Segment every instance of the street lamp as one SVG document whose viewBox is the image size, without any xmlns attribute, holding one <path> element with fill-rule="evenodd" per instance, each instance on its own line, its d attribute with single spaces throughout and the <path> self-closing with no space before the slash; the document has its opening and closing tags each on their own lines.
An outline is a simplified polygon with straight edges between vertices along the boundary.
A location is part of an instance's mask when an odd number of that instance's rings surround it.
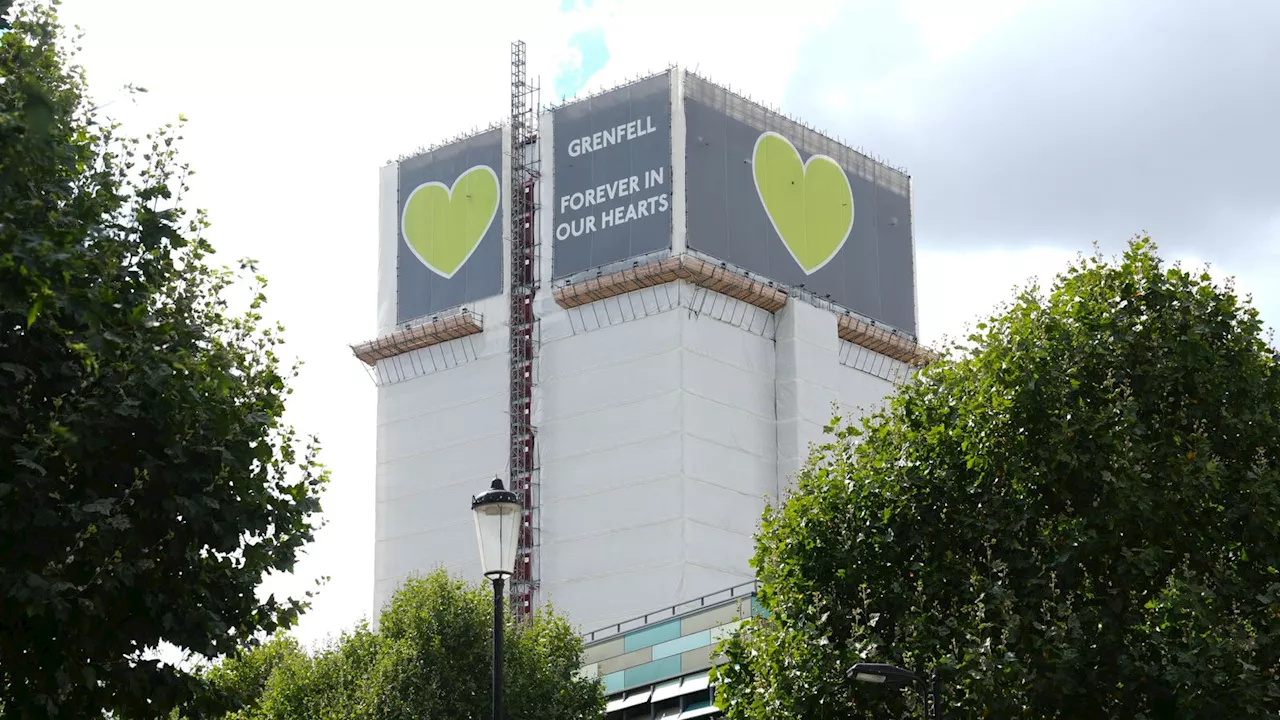
<svg viewBox="0 0 1280 720">
<path fill-rule="evenodd" d="M 471 504 L 484 576 L 492 581 L 494 595 L 492 688 L 493 696 L 493 720 L 501 720 L 503 712 L 502 684 L 503 680 L 502 665 L 503 643 L 503 581 L 514 573 L 522 506 L 516 493 L 505 489 L 500 478 L 495 478 L 489 490 L 475 495 Z"/>
<path fill-rule="evenodd" d="M 924 684 L 925 678 L 904 668 L 882 663 L 858 663 L 847 671 L 847 676 L 856 681 L 887 685 L 891 687 L 900 687 L 920 683 L 922 697 L 925 701 L 924 707 L 926 720 L 942 720 L 941 683 L 937 669 L 931 672 L 928 689 L 930 693 L 926 696 Z"/>
</svg>

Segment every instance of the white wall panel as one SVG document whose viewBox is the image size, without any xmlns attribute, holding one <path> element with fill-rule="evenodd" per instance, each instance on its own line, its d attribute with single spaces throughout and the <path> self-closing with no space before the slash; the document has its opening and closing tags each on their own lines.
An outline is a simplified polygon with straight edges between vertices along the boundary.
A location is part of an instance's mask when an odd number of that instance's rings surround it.
<svg viewBox="0 0 1280 720">
<path fill-rule="evenodd" d="M 767 459 L 773 455 L 776 439 L 776 429 L 773 421 L 688 393 L 683 399 L 684 426 L 685 432 L 696 437 Z"/>
<path fill-rule="evenodd" d="M 750 534 L 732 532 L 687 518 L 684 523 L 685 558 L 687 562 L 700 565 L 727 573 L 741 574 L 744 579 L 751 577 L 752 572 L 749 566 L 749 560 L 754 547 L 753 540 Z"/>
<path fill-rule="evenodd" d="M 379 387 L 378 419 L 379 425 L 428 415 L 471 403 L 478 399 L 498 397 L 505 403 L 507 394 L 508 359 L 503 355 L 473 361 L 441 373 L 427 375 L 403 382 Z"/>
<path fill-rule="evenodd" d="M 509 407 L 507 398 L 505 394 L 478 398 L 474 401 L 435 412 L 425 413 L 417 417 L 383 425 L 379 429 L 379 459 L 384 462 L 438 450 L 489 436 L 507 427 Z"/>
<path fill-rule="evenodd" d="M 823 425 L 800 418 L 793 418 L 789 420 L 779 421 L 779 435 L 778 456 L 780 460 L 798 460 L 802 462 L 808 457 L 810 444 L 820 444 L 826 441 L 827 437 L 823 432 Z"/>
<path fill-rule="evenodd" d="M 681 434 L 678 427 L 672 427 L 661 436 L 639 439 L 599 452 L 573 455 L 562 458 L 548 458 L 544 452 L 540 474 L 542 503 L 547 504 L 568 498 L 607 491 L 658 478 L 679 475 L 681 471 Z"/>
<path fill-rule="evenodd" d="M 463 518 L 470 520 L 470 500 L 474 494 L 486 489 L 493 474 L 482 477 L 450 481 L 444 477 L 437 476 L 430 478 L 438 483 L 427 490 L 375 503 L 379 541 L 394 536 L 414 534 L 456 524 Z"/>
<path fill-rule="evenodd" d="M 505 426 L 491 428 L 491 433 L 484 437 L 431 451 L 406 456 L 379 464 L 377 475 L 377 501 L 390 501 L 410 494 L 419 493 L 465 481 L 486 484 L 494 477 L 503 473 L 508 449 L 508 432 Z"/>
<path fill-rule="evenodd" d="M 667 606 L 674 605 L 687 597 L 686 586 L 687 567 L 678 561 L 666 565 L 643 568 L 619 568 L 614 574 L 559 582 L 543 582 L 543 595 L 557 610 L 565 613 L 572 623 L 584 632 L 600 629 L 610 624 L 632 619 Z"/>
<path fill-rule="evenodd" d="M 376 620 L 384 604 L 408 577 L 415 575 L 425 575 L 441 567 L 455 577 L 463 578 L 469 581 L 481 580 L 481 568 L 477 559 L 459 560 L 451 564 L 433 563 L 417 566 L 403 574 L 376 579 L 374 585 L 374 593 L 375 601 L 373 618 Z"/>
<path fill-rule="evenodd" d="M 843 404 L 868 411 L 872 411 L 882 405 L 896 390 L 895 385 L 888 381 L 853 368 L 841 366 L 835 375 L 840 399 Z"/>
<path fill-rule="evenodd" d="M 727 362 L 722 358 L 685 351 L 681 359 L 682 385 L 685 392 L 736 408 L 771 422 L 775 414 L 774 380 L 773 375 L 760 372 L 750 372 Z"/>
<path fill-rule="evenodd" d="M 545 421 L 539 429 L 542 457 L 545 461 L 588 453 L 606 451 L 637 440 L 657 437 L 679 427 L 679 419 L 681 392 L 673 391 L 661 396 L 562 419 Z"/>
<path fill-rule="evenodd" d="M 459 521 L 453 524 L 423 532 L 389 537 L 376 542 L 375 576 L 377 580 L 404 576 L 413 572 L 428 572 L 438 565 L 474 567 L 476 572 L 467 577 L 480 578 L 478 554 L 470 510 L 465 505 Z"/>
<path fill-rule="evenodd" d="M 543 546 L 542 566 L 543 582 L 550 583 L 614 574 L 632 569 L 661 566 L 681 558 L 683 547 L 683 522 L 676 519 Z"/>
<path fill-rule="evenodd" d="M 548 382 L 560 376 L 575 375 L 590 369 L 635 358 L 656 355 L 678 346 L 680 339 L 680 312 L 667 312 L 595 331 L 582 333 L 542 344 L 539 357 L 541 382 Z"/>
<path fill-rule="evenodd" d="M 751 535 L 758 529 L 767 496 L 730 489 L 720 485 L 689 478 L 683 482 L 684 496 L 682 505 L 684 515 L 690 519 L 734 533 Z"/>
<path fill-rule="evenodd" d="M 752 580 L 754 575 L 749 569 L 745 572 L 729 572 L 691 562 L 687 562 L 684 567 L 684 577 L 681 585 L 682 601 L 686 601 L 694 598 L 724 590 Z"/>
<path fill-rule="evenodd" d="M 818 346 L 799 340 L 780 340 L 776 342 L 777 376 L 781 382 L 785 378 L 799 378 L 818 385 L 831 386 L 835 385 L 835 373 L 839 367 L 835 352 L 828 353 Z"/>
<path fill-rule="evenodd" d="M 679 388 L 681 354 L 677 347 L 666 352 L 600 366 L 572 375 L 562 375 L 543 382 L 540 387 L 541 424 L 615 406 L 628 404 L 674 391 Z"/>
<path fill-rule="evenodd" d="M 684 447 L 683 464 L 685 477 L 718 485 L 753 496 L 773 495 L 776 489 L 776 459 L 771 451 L 765 456 L 738 450 L 687 434 L 682 439 Z"/>
<path fill-rule="evenodd" d="M 776 389 L 777 418 L 803 418 L 809 421 L 820 421 L 824 423 L 830 419 L 836 411 L 834 406 L 840 398 L 837 389 L 823 386 L 801 379 L 797 379 L 790 383 L 779 383 Z"/>
<path fill-rule="evenodd" d="M 667 313 L 683 321 L 683 346 L 687 351 L 715 358 L 726 364 L 769 377 L 775 374 L 775 350 L 773 341 L 759 335 L 711 318 L 688 317 L 688 313 Z"/>
<path fill-rule="evenodd" d="M 379 168 L 378 237 L 378 270 L 376 328 L 379 338 L 393 331 L 396 319 L 397 265 L 397 251 L 399 239 L 398 184 L 398 164 L 392 163 Z"/>
<path fill-rule="evenodd" d="M 648 480 L 600 492 L 552 501 L 544 500 L 541 506 L 543 532 L 541 538 L 544 547 L 563 542 L 601 535 L 655 523 L 678 519 L 684 511 L 682 493 L 684 479 L 677 475 Z"/>
</svg>

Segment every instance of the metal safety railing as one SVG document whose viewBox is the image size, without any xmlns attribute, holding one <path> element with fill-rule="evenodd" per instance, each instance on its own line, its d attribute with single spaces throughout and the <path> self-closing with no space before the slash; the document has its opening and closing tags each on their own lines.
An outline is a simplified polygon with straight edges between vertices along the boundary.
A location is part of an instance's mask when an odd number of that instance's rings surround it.
<svg viewBox="0 0 1280 720">
<path fill-rule="evenodd" d="M 758 588 L 758 581 L 754 580 L 711 593 L 652 612 L 626 620 L 583 634 L 584 642 L 588 644 L 605 640 L 659 621 L 665 621 L 731 602 L 754 596 Z"/>
</svg>

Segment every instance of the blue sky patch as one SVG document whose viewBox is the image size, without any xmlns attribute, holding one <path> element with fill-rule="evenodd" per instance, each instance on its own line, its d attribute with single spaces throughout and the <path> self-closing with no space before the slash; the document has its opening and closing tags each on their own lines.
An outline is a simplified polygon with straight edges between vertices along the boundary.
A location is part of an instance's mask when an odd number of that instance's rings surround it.
<svg viewBox="0 0 1280 720">
<path fill-rule="evenodd" d="M 582 60 L 579 65 L 565 68 L 554 80 L 554 91 L 557 98 L 573 97 L 584 87 L 591 76 L 605 67 L 610 57 L 602 28 L 594 28 L 574 34 L 569 40 L 570 47 L 577 49 Z"/>
</svg>

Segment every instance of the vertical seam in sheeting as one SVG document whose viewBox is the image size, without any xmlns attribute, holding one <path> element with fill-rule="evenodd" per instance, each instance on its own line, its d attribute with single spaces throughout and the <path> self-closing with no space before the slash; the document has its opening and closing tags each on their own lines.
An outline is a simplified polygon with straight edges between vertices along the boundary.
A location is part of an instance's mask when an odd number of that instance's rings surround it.
<svg viewBox="0 0 1280 720">
<path fill-rule="evenodd" d="M 773 502 L 775 506 L 781 502 L 781 457 L 780 453 L 781 443 L 781 424 L 778 407 L 779 381 L 779 354 L 777 336 L 781 319 L 778 314 L 788 311 L 788 307 L 785 303 L 783 308 L 775 314 L 775 336 L 773 340 L 775 357 L 774 370 L 774 397 L 775 450 L 774 454 L 775 473 L 775 489 Z"/>
<path fill-rule="evenodd" d="M 689 321 L 689 315 L 676 312 L 676 316 L 680 322 L 679 337 L 679 346 L 680 350 L 677 364 L 679 396 L 678 412 L 679 418 L 681 489 L 680 522 L 682 566 L 677 597 L 683 599 L 689 555 L 687 526 L 688 522 L 687 492 L 688 474 L 685 449 L 686 441 L 684 370 L 687 325 Z M 681 294 L 684 290 L 684 281 L 677 280 L 677 308 Z"/>
</svg>

